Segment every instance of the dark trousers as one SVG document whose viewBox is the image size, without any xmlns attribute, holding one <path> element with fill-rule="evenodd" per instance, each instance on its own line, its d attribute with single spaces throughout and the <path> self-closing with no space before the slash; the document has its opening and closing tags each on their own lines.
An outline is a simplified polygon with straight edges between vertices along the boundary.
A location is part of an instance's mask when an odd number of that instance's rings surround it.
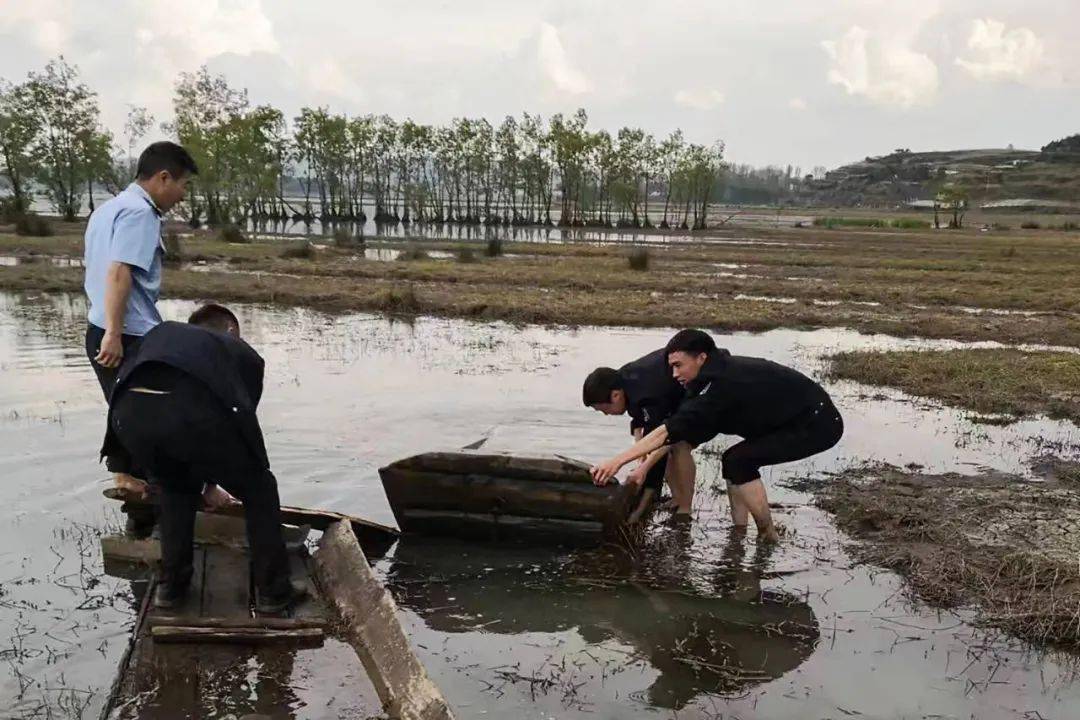
<svg viewBox="0 0 1080 720">
<path fill-rule="evenodd" d="M 829 449 L 836 445 L 843 435 L 844 427 L 841 415 L 830 400 L 822 400 L 772 432 L 753 438 L 748 438 L 727 449 L 722 455 L 722 476 L 735 486 L 759 479 L 761 467 L 801 460 Z"/>
<path fill-rule="evenodd" d="M 202 383 L 170 368 L 151 364 L 136 371 L 127 387 L 113 402 L 113 429 L 139 466 L 146 468 L 150 480 L 160 488 L 160 526 L 162 554 L 162 581 L 180 588 L 190 582 L 193 571 L 194 524 L 204 482 L 220 485 L 243 502 L 253 575 L 257 589 L 265 595 L 280 596 L 289 590 L 290 567 L 281 529 L 280 504 L 276 481 L 269 469 L 258 465 L 227 410 Z M 154 394 L 132 390 L 143 386 L 168 393 Z"/>
<path fill-rule="evenodd" d="M 85 338 L 85 348 L 87 356 L 98 380 L 107 403 L 111 400 L 112 391 L 115 386 L 120 367 L 107 369 L 93 360 L 98 353 L 106 331 L 88 322 Z M 120 454 L 116 454 L 106 457 L 106 465 L 109 471 L 115 473 L 127 473 L 145 480 L 145 473 L 133 466 L 132 460 L 128 455 Z M 121 339 L 123 348 L 126 356 L 131 346 L 142 338 L 138 336 L 124 334 Z"/>
</svg>

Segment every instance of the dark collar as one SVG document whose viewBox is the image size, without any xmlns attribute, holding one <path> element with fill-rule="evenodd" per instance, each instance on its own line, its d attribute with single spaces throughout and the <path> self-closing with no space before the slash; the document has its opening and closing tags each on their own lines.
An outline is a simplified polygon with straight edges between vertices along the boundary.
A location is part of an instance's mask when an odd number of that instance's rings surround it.
<svg viewBox="0 0 1080 720">
<path fill-rule="evenodd" d="M 720 376 L 724 371 L 727 365 L 727 360 L 731 353 L 725 349 L 718 349 L 710 354 L 706 361 L 702 366 L 697 377 L 686 387 L 691 395 L 697 395 L 701 393 L 703 389 Z"/>
</svg>

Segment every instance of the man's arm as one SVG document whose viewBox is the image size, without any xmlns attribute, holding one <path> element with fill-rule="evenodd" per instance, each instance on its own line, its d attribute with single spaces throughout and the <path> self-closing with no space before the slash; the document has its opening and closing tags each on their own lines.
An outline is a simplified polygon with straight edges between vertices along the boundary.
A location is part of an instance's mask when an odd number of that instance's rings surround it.
<svg viewBox="0 0 1080 720">
<path fill-rule="evenodd" d="M 668 437 L 668 431 L 666 425 L 661 425 L 640 440 L 636 442 L 629 448 L 613 458 L 592 468 L 593 482 L 599 485 L 605 485 L 614 477 L 621 468 L 634 459 L 645 456 L 654 451 L 664 446 Z"/>
<path fill-rule="evenodd" d="M 670 450 L 670 446 L 664 446 L 650 453 L 642 459 L 640 464 L 628 475 L 627 482 L 640 486 L 644 483 L 646 477 L 651 470 Z"/>
<path fill-rule="evenodd" d="M 110 264 L 106 271 L 105 306 L 106 332 L 95 360 L 102 366 L 111 368 L 120 366 L 123 358 L 122 336 L 128 301 L 133 282 L 132 267 L 148 272 L 154 263 L 160 242 L 161 222 L 157 214 L 148 206 L 135 211 L 120 212 L 114 222 L 109 252 Z"/>
<path fill-rule="evenodd" d="M 105 308 L 106 328 L 95 362 L 106 368 L 119 367 L 123 358 L 122 336 L 128 300 L 132 286 L 132 277 L 131 268 L 127 263 L 113 261 L 106 270 Z"/>
</svg>

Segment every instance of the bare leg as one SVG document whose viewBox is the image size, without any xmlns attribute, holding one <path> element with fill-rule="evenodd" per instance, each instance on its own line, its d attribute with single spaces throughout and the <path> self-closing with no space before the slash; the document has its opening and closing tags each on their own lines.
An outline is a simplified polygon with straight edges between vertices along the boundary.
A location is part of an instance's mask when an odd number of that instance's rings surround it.
<svg viewBox="0 0 1080 720">
<path fill-rule="evenodd" d="M 627 524 L 635 524 L 639 522 L 649 507 L 652 502 L 655 492 L 652 487 L 643 489 L 638 504 L 633 512 L 629 516 L 627 520 Z"/>
<path fill-rule="evenodd" d="M 735 528 L 740 528 L 745 531 L 748 523 L 749 515 L 749 511 L 747 506 L 740 495 L 736 490 L 736 486 L 729 481 L 727 483 L 727 491 L 732 521 Z"/>
<path fill-rule="evenodd" d="M 685 443 L 677 443 L 669 452 L 669 482 L 676 505 L 676 514 L 687 514 L 691 512 L 693 499 L 695 491 L 696 469 L 690 447 Z"/>
<path fill-rule="evenodd" d="M 762 479 L 758 478 L 753 481 L 737 485 L 728 485 L 732 498 L 737 497 L 753 517 L 759 533 L 759 538 L 771 542 L 779 541 L 779 535 L 773 523 L 768 503 L 767 494 Z"/>
</svg>

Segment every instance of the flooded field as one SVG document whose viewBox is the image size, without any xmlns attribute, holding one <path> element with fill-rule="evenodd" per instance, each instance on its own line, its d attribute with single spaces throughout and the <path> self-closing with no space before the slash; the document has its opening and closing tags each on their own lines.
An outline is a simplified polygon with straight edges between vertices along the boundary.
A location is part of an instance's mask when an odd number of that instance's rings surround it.
<svg viewBox="0 0 1080 720">
<path fill-rule="evenodd" d="M 828 386 L 846 419 L 847 435 L 835 449 L 808 461 L 771 470 L 765 477 L 788 537 L 773 551 L 730 533 L 725 501 L 717 491 L 720 441 L 698 453 L 700 488 L 693 525 L 671 526 L 659 515 L 637 551 L 482 545 L 405 538 L 376 567 L 394 594 L 415 647 L 460 717 L 573 718 L 805 718 L 810 717 L 929 718 L 1067 718 L 1080 700 L 1072 660 L 972 626 L 967 612 L 940 611 L 912 600 L 897 575 L 856 563 L 845 548 L 849 541 L 795 481 L 873 460 L 967 474 L 989 469 L 1030 476 L 1029 462 L 1048 449 L 1074 458 L 1080 450 L 1080 430 L 1070 423 L 1031 419 L 1006 426 L 975 424 L 959 411 L 851 383 Z M 375 471 L 383 464 L 420 451 L 456 448 L 486 438 L 485 449 L 602 459 L 626 444 L 626 424 L 580 406 L 580 379 L 597 364 L 617 365 L 662 345 L 670 333 L 662 329 L 564 329 L 427 318 L 404 322 L 366 314 L 335 316 L 307 310 L 240 306 L 246 337 L 267 359 L 267 386 L 260 415 L 284 503 L 345 511 L 393 523 Z M 130 583 L 102 576 L 96 536 L 119 522 L 100 494 L 107 473 L 95 463 L 105 406 L 82 351 L 85 305 L 78 295 L 0 293 L 0 445 L 4 477 L 0 501 L 7 509 L 0 546 L 0 718 L 96 717 L 125 646 L 134 614 Z M 310 655 L 300 650 L 285 656 L 258 655 L 216 686 L 231 688 L 208 699 L 207 717 L 235 717 L 251 711 L 296 718 L 366 717 L 375 711 L 363 688 L 327 687 Z M 735 353 L 766 356 L 816 375 L 825 353 L 852 348 L 960 347 L 961 343 L 902 340 L 831 330 L 737 334 L 717 339 Z M 194 305 L 166 301 L 164 316 L 181 320 Z"/>
</svg>

